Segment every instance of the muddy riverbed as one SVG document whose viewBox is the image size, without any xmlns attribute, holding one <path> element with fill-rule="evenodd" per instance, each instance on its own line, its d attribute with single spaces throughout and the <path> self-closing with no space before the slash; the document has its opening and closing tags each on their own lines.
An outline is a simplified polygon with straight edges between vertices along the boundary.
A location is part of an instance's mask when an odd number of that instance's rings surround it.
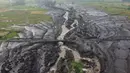
<svg viewBox="0 0 130 73">
<path fill-rule="evenodd" d="M 53 20 L 53 22 L 44 23 L 36 24 L 31 24 L 27 26 L 23 27 L 22 26 L 23 31 L 19 33 L 19 38 L 24 38 L 24 40 L 33 40 L 40 39 L 40 42 L 35 42 L 19 42 L 12 41 L 8 42 L 9 41 L 3 42 L 0 46 L 0 73 L 74 73 L 78 70 L 85 73 L 129 73 L 130 63 L 130 53 L 129 55 L 130 50 L 129 47 L 130 41 L 126 40 L 120 40 L 120 38 L 118 40 L 114 40 L 114 38 L 113 38 L 108 41 L 102 40 L 103 39 L 107 39 L 112 37 L 121 37 L 125 39 L 125 37 L 129 37 L 130 35 L 129 22 L 125 16 L 111 16 L 107 14 L 104 12 L 91 8 L 75 6 L 74 8 L 67 9 L 63 7 L 56 7 L 50 8 L 48 14 L 52 16 Z M 48 42 L 41 43 L 41 41 L 45 41 L 50 40 L 55 40 L 48 43 Z M 75 69 L 79 63 L 78 69 Z M 66 41 L 70 41 L 70 43 L 66 43 Z M 63 40 L 62 42 L 57 40 Z M 72 43 L 72 42 L 72 41 L 76 43 Z"/>
</svg>

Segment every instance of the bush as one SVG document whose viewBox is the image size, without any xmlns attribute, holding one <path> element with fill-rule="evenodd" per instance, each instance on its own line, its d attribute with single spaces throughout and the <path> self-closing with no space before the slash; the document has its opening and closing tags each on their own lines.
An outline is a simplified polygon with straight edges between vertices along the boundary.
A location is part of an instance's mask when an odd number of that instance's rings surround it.
<svg viewBox="0 0 130 73">
<path fill-rule="evenodd" d="M 130 4 L 127 9 L 130 10 Z"/>
<path fill-rule="evenodd" d="M 75 71 L 75 73 L 83 73 L 82 68 L 83 68 L 83 64 L 81 62 L 77 62 L 73 61 L 71 65 L 72 65 L 72 69 L 76 70 Z"/>
</svg>

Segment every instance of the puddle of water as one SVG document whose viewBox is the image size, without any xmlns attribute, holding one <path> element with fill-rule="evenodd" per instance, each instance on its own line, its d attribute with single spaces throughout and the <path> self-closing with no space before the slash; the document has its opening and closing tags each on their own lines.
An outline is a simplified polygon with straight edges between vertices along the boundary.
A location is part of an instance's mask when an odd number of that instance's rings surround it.
<svg viewBox="0 0 130 73">
<path fill-rule="evenodd" d="M 70 31 L 65 25 L 62 25 L 62 32 L 58 38 L 56 39 L 60 40 L 63 40 L 65 35 Z"/>
</svg>

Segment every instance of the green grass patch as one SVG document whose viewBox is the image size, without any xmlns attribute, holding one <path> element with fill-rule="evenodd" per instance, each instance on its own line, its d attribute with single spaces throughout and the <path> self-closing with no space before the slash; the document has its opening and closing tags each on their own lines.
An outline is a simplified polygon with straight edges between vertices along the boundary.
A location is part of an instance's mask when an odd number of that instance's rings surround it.
<svg viewBox="0 0 130 73">
<path fill-rule="evenodd" d="M 0 15 L 0 28 L 2 25 L 2 28 L 4 24 L 6 27 L 7 23 L 8 25 L 13 24 L 24 24 L 29 23 L 30 24 L 34 24 L 38 23 L 42 21 L 51 21 L 51 17 L 45 14 L 47 12 L 43 10 L 36 10 L 41 12 L 43 13 L 37 14 L 32 14 L 33 10 L 9 10 L 11 11 L 1 12 Z"/>
<path fill-rule="evenodd" d="M 50 16 L 46 14 L 47 12 L 47 10 L 45 9 L 34 6 L 29 6 L 23 5 L 25 6 L 19 5 L 15 6 L 15 5 L 10 6 L 12 5 L 9 3 L 9 0 L 0 0 L 0 35 L 0 39 L 9 39 L 15 37 L 13 36 L 17 36 L 17 32 L 13 30 L 8 28 L 9 27 L 10 27 L 15 24 L 16 25 L 20 25 L 18 24 L 22 25 L 21 24 L 25 25 L 32 24 L 37 24 L 41 22 L 45 22 L 52 21 L 51 16 Z M 7 30 L 1 30 L 2 29 L 4 28 L 5 29 L 7 28 Z"/>
<path fill-rule="evenodd" d="M 19 25 L 21 24 L 25 25 L 32 24 L 37 24 L 41 22 L 45 22 L 52 21 L 51 16 L 50 16 L 46 14 L 48 12 L 46 11 L 48 10 L 37 7 L 33 6 L 20 6 L 22 5 L 14 6 L 10 6 L 9 8 L 9 3 L 7 1 L 3 1 L 4 4 L 2 5 L 0 5 L 0 36 L 0 40 L 4 40 L 12 38 L 16 36 L 17 36 L 17 32 L 13 31 L 14 30 L 5 31 L 1 30 L 1 29 L 5 28 L 6 29 L 7 27 L 7 30 L 9 26 L 10 27 L 15 24 L 15 25 Z M 0 4 L 2 4 L 1 2 Z M 10 34 L 7 34 L 8 33 Z"/>
<path fill-rule="evenodd" d="M 82 67 L 83 69 L 83 64 L 80 62 L 76 62 L 74 61 L 70 64 L 72 65 L 72 69 L 76 72 L 74 73 L 83 73 Z"/>
<path fill-rule="evenodd" d="M 111 15 L 117 15 L 128 16 L 129 19 L 130 17 L 130 6 L 129 5 L 130 3 L 126 3 L 116 2 L 118 3 L 114 2 L 85 2 L 87 3 L 83 3 L 83 5 L 91 6 L 96 8 L 100 10 L 102 10 Z"/>
<path fill-rule="evenodd" d="M 45 14 L 47 11 L 47 10 L 35 7 L 26 7 L 28 8 L 24 7 L 22 9 L 22 7 L 21 5 L 19 10 L 19 7 L 15 8 L 15 6 L 13 10 L 7 10 L 4 12 L 0 12 L 0 27 L 3 27 L 1 28 L 9 26 L 13 24 L 36 24 L 43 21 L 45 22 L 50 21 L 52 21 L 51 17 Z"/>
<path fill-rule="evenodd" d="M 25 24 L 23 25 L 27 24 L 25 25 L 30 24 L 35 24 L 39 23 L 43 21 L 43 22 L 52 21 L 51 17 L 45 14 L 47 11 L 43 9 L 35 9 L 31 8 L 28 10 L 11 10 L 4 12 L 0 12 L 0 28 L 6 28 L 12 26 L 13 24 L 17 25 L 18 24 Z M 8 35 L 4 36 L 4 38 L 2 36 L 2 39 L 5 39 L 11 38 L 15 36 L 16 36 L 16 32 L 12 31 L 14 32 L 10 31 L 12 32 Z M 2 32 L 0 29 L 1 33 L 3 32 L 4 34 L 3 30 Z"/>
<path fill-rule="evenodd" d="M 14 24 L 16 25 L 17 24 L 36 24 L 43 21 L 45 22 L 48 21 L 52 21 L 51 17 L 47 15 L 46 14 L 47 10 L 45 9 L 34 6 L 30 6 L 22 5 L 11 6 L 9 3 L 9 0 L 0 0 L 0 28 L 7 27 Z"/>
<path fill-rule="evenodd" d="M 0 32 L 1 36 L 0 34 L 0 40 L 7 40 L 18 36 L 18 31 L 11 30 L 9 31 L 5 30 L 1 30 Z"/>
<path fill-rule="evenodd" d="M 0 0 L 0 28 L 1 28 L 5 27 L 3 28 L 10 26 L 14 24 L 16 25 L 17 24 L 36 24 L 43 21 L 47 22 L 45 21 L 50 21 L 52 20 L 50 16 L 46 15 L 47 10 L 45 9 L 34 6 L 30 6 L 22 5 L 11 6 L 9 3 L 9 0 Z"/>
<path fill-rule="evenodd" d="M 17 37 L 18 35 L 16 31 L 11 31 L 9 34 L 5 35 L 3 39 L 10 39 L 14 37 Z"/>
</svg>

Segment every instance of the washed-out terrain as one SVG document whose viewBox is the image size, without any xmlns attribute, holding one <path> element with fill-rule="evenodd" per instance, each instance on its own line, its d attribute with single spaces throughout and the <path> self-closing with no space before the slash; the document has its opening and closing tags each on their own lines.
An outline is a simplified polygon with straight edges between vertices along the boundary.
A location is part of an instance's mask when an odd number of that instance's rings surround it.
<svg viewBox="0 0 130 73">
<path fill-rule="evenodd" d="M 39 24 L 37 23 L 52 21 L 51 17 L 46 14 L 47 10 L 43 8 L 41 8 L 37 6 L 19 5 L 12 5 L 8 2 L 10 1 L 14 1 L 12 0 L 0 0 L 0 40 L 5 40 L 13 38 L 13 37 L 18 36 L 17 33 L 22 30 L 19 29 L 20 26 L 21 28 L 25 26 L 25 25 L 34 24 Z"/>
<path fill-rule="evenodd" d="M 96 9 L 92 7 L 82 6 L 77 5 L 73 3 L 71 8 L 68 4 L 58 4 L 54 6 L 45 7 L 49 11 L 45 14 L 47 14 L 52 17 L 52 21 L 46 22 L 42 22 L 38 24 L 31 24 L 23 26 L 24 27 L 15 26 L 13 27 L 17 27 L 22 28 L 20 33 L 19 31 L 18 35 L 17 38 L 16 38 L 1 42 L 0 49 L 0 73 L 129 73 L 130 65 L 130 53 L 129 55 L 130 49 L 130 43 L 129 39 L 130 33 L 130 25 L 128 18 L 124 16 L 112 16 L 102 11 Z"/>
</svg>

